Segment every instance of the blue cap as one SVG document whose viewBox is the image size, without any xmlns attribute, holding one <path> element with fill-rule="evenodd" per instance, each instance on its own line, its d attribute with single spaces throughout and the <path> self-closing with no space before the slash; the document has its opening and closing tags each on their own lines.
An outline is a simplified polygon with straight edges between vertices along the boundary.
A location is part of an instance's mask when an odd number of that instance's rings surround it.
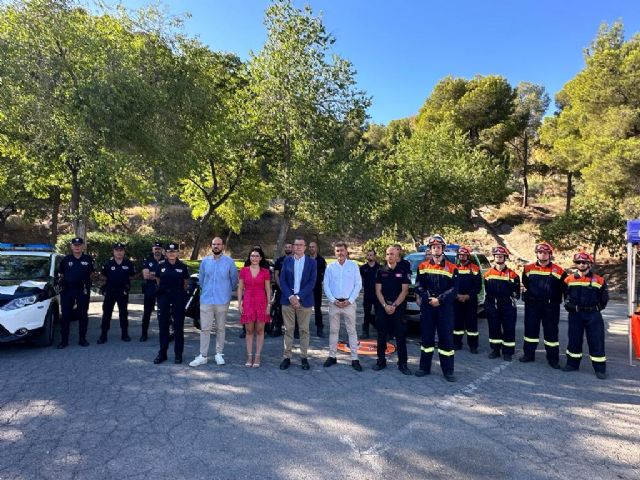
<svg viewBox="0 0 640 480">
<path fill-rule="evenodd" d="M 123 249 L 123 251 L 126 247 L 126 245 L 122 242 L 115 242 L 112 248 L 115 249 Z"/>
<path fill-rule="evenodd" d="M 165 250 L 168 251 L 178 251 L 179 249 L 178 244 L 173 242 L 171 242 L 166 246 Z"/>
<path fill-rule="evenodd" d="M 72 239 L 70 243 L 73 245 L 80 245 L 84 244 L 84 242 L 83 238 L 79 237 L 76 237 Z"/>
<path fill-rule="evenodd" d="M 153 243 L 153 247 L 156 247 L 163 248 L 163 246 L 161 242 L 156 241 L 156 242 Z"/>
</svg>

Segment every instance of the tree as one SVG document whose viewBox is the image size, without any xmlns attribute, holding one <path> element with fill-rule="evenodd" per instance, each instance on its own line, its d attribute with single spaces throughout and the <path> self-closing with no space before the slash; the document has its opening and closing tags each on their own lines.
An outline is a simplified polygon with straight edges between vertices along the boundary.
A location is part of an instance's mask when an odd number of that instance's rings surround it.
<svg viewBox="0 0 640 480">
<path fill-rule="evenodd" d="M 523 194 L 522 207 L 527 207 L 529 198 L 528 177 L 530 160 L 533 152 L 538 142 L 538 131 L 550 100 L 543 86 L 537 85 L 527 82 L 520 82 L 516 88 L 515 107 L 511 121 L 515 132 L 517 132 L 513 138 L 507 142 L 510 151 L 517 167 L 522 169 L 523 187 Z"/>
<path fill-rule="evenodd" d="M 335 147 L 335 142 L 355 118 L 362 122 L 370 99 L 355 88 L 355 73 L 352 64 L 329 51 L 335 39 L 327 33 L 321 19 L 315 16 L 309 7 L 299 10 L 288 0 L 278 0 L 268 7 L 265 17 L 268 39 L 259 54 L 252 54 L 248 63 L 249 83 L 246 92 L 246 110 L 249 120 L 262 137 L 270 140 L 271 146 L 268 152 L 268 180 L 277 190 L 282 212 L 282 219 L 275 250 L 280 251 L 292 221 L 305 219 L 306 214 L 314 211 L 336 182 L 349 181 L 336 173 L 336 164 L 349 163 L 349 156 L 343 155 Z"/>
<path fill-rule="evenodd" d="M 611 254 L 619 253 L 624 246 L 625 240 L 626 222 L 620 211 L 619 207 L 614 200 L 601 195 L 596 197 L 586 196 L 578 199 L 575 206 L 571 211 L 556 218 L 551 222 L 541 227 L 541 233 L 542 237 L 564 249 L 574 249 L 587 244 L 592 246 L 592 253 L 595 261 L 598 251 L 603 248 L 607 248 Z"/>
</svg>

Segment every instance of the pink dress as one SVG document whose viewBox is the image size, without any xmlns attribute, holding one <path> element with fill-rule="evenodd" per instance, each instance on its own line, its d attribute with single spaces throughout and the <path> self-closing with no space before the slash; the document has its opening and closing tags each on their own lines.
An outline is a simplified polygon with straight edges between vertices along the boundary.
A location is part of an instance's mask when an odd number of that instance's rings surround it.
<svg viewBox="0 0 640 480">
<path fill-rule="evenodd" d="M 270 316 L 266 310 L 268 301 L 266 296 L 265 287 L 265 282 L 270 280 L 270 271 L 262 267 L 257 276 L 253 278 L 250 267 L 244 267 L 240 269 L 239 278 L 244 281 L 243 304 L 243 313 L 240 319 L 241 324 L 256 322 L 266 323 L 270 322 Z"/>
</svg>

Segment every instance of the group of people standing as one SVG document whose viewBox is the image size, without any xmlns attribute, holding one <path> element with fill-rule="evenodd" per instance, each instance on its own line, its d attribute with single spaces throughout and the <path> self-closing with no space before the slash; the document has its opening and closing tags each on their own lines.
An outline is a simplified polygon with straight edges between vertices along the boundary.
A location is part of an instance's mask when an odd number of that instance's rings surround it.
<svg viewBox="0 0 640 480">
<path fill-rule="evenodd" d="M 407 320 L 404 314 L 412 274 L 409 262 L 402 259 L 400 245 L 392 245 L 385 250 L 385 265 L 378 264 L 373 250 L 367 252 L 366 263 L 360 266 L 350 259 L 346 242 L 334 244 L 335 262 L 329 264 L 320 256 L 315 241 L 309 245 L 310 255 L 306 255 L 307 243 L 301 236 L 285 246 L 285 255 L 277 259 L 274 266 L 275 296 L 268 262 L 260 246 L 252 248 L 243 267 L 238 271 L 233 260 L 225 254 L 223 240 L 217 236 L 211 243 L 211 254 L 202 260 L 199 270 L 200 300 L 200 350 L 189 366 L 196 367 L 208 363 L 211 332 L 216 328 L 215 363 L 225 365 L 224 352 L 226 320 L 233 292 L 237 292 L 240 321 L 246 332 L 246 367 L 260 367 L 266 325 L 273 321 L 272 335 L 284 334 L 283 358 L 279 368 L 286 371 L 291 365 L 294 338 L 299 337 L 301 368 L 310 369 L 308 355 L 311 313 L 315 309 L 316 335 L 323 337 L 322 293 L 328 301 L 329 321 L 329 354 L 323 366 L 336 365 L 340 323 L 344 322 L 348 334 L 352 369 L 362 371 L 358 356 L 358 334 L 356 328 L 356 301 L 364 286 L 362 336 L 368 337 L 371 325 L 377 329 L 377 361 L 373 369 L 379 371 L 387 367 L 387 341 L 395 338 L 399 372 L 410 376 L 406 344 Z M 587 253 L 579 252 L 573 257 L 577 273 L 569 273 L 551 261 L 552 247 L 544 242 L 535 246 L 536 262 L 525 266 L 522 278 L 505 264 L 510 254 L 504 246 L 492 248 L 494 264 L 484 275 L 472 260 L 472 251 L 464 246 L 459 249 L 456 264 L 445 257 L 446 241 L 436 234 L 428 240 L 428 254 L 418 268 L 415 283 L 416 301 L 420 306 L 421 353 L 417 377 L 429 375 L 434 354 L 437 349 L 444 379 L 454 382 L 454 353 L 460 349 L 465 335 L 471 353 L 477 354 L 479 346 L 478 314 L 478 296 L 484 284 L 490 357 L 511 361 L 515 350 L 516 303 L 522 294 L 525 306 L 525 326 L 522 362 L 534 362 L 542 324 L 547 361 L 552 368 L 560 368 L 558 331 L 561 301 L 569 313 L 569 338 L 565 371 L 578 370 L 582 355 L 582 340 L 586 332 L 592 364 L 598 378 L 606 378 L 606 359 L 604 349 L 604 325 L 601 312 L 609 301 L 605 279 L 591 271 L 593 260 Z M 157 301 L 160 349 L 153 363 L 166 362 L 173 324 L 175 364 L 183 362 L 185 306 L 188 300 L 189 269 L 178 257 L 178 244 L 156 245 L 142 264 L 144 300 L 141 341 L 147 341 L 151 314 Z M 93 260 L 83 252 L 83 238 L 74 238 L 71 242 L 72 253 L 64 258 L 60 266 L 62 316 L 60 349 L 68 346 L 70 318 L 74 315 L 79 319 L 80 346 L 89 346 L 86 338 L 91 280 L 95 275 Z M 134 264 L 124 256 L 125 244 L 115 243 L 112 257 L 99 271 L 105 282 L 100 344 L 106 343 L 114 305 L 118 305 L 122 341 L 129 341 L 127 305 L 131 279 L 135 273 Z"/>
</svg>

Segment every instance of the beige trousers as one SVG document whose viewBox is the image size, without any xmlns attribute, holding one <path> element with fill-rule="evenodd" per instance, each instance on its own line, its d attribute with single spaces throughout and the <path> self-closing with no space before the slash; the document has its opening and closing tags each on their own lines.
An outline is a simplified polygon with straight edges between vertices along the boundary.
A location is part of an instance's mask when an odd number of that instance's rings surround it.
<svg viewBox="0 0 640 480">
<path fill-rule="evenodd" d="M 356 329 L 356 305 L 353 304 L 343 308 L 340 308 L 333 304 L 329 304 L 329 320 L 330 324 L 329 345 L 329 356 L 335 358 L 337 355 L 337 346 L 340 327 L 341 317 L 344 317 L 344 321 L 348 336 L 352 360 L 357 360 L 358 356 L 357 352 L 358 346 L 358 341 Z"/>
<path fill-rule="evenodd" d="M 201 324 L 200 341 L 200 354 L 206 357 L 208 354 L 212 327 L 215 319 L 216 327 L 216 354 L 222 354 L 224 348 L 226 319 L 229 307 L 229 303 L 225 304 L 200 304 L 200 320 Z"/>
<path fill-rule="evenodd" d="M 293 340 L 296 318 L 297 316 L 300 338 L 300 353 L 302 358 L 306 358 L 308 350 L 310 336 L 309 335 L 309 323 L 312 307 L 295 309 L 289 305 L 282 305 L 282 312 L 285 329 L 284 338 L 284 358 L 291 358 L 292 354 Z"/>
</svg>

